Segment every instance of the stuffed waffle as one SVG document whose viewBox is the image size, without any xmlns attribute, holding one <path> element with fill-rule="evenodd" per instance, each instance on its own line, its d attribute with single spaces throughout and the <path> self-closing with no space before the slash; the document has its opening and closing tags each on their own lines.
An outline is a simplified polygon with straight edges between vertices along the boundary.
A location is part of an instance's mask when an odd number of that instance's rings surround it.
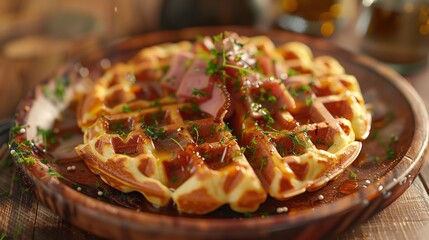
<svg viewBox="0 0 429 240">
<path fill-rule="evenodd" d="M 224 33 L 213 37 L 203 37 L 194 43 L 184 42 L 161 45 L 143 49 L 133 58 L 125 63 L 119 63 L 108 69 L 81 101 L 78 116 L 78 122 L 84 133 L 84 143 L 75 148 L 90 169 L 108 184 L 123 192 L 138 191 L 150 202 L 158 206 L 165 206 L 173 201 L 179 211 L 194 214 L 206 214 L 227 203 L 235 212 L 254 212 L 268 196 L 281 200 L 288 199 L 307 190 L 312 191 L 322 187 L 351 164 L 360 152 L 362 140 L 367 137 L 371 120 L 364 103 L 357 80 L 353 76 L 347 75 L 339 63 L 331 57 L 313 57 L 309 48 L 303 44 L 294 42 L 277 47 L 266 37 L 240 37 L 234 33 Z"/>
</svg>

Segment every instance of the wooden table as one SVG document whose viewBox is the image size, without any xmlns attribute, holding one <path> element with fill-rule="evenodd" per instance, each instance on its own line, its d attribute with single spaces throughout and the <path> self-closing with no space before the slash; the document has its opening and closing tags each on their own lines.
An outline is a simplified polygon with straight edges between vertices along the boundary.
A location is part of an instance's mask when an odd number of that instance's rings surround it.
<svg viewBox="0 0 429 240">
<path fill-rule="evenodd" d="M 23 185 L 11 161 L 3 160 L 0 165 L 0 240 L 7 238 L 38 239 L 99 239 L 95 236 L 81 230 L 64 221 L 53 213 L 36 199 L 30 189 Z M 429 162 L 427 161 L 418 177 L 406 192 L 391 205 L 367 221 L 357 225 L 341 235 L 337 239 L 427 239 L 429 235 Z M 406 77 L 411 84 L 415 87 L 422 97 L 426 105 L 429 106 L 429 63 L 424 69 Z M 351 31 L 347 31 L 329 40 L 352 51 L 357 51 L 359 42 Z"/>
</svg>

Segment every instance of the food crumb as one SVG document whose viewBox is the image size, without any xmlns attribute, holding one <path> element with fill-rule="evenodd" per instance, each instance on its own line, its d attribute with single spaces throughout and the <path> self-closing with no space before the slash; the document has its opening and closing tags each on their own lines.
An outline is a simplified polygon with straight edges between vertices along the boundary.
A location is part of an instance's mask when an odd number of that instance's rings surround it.
<svg viewBox="0 0 429 240">
<path fill-rule="evenodd" d="M 280 207 L 276 209 L 276 212 L 279 213 L 283 213 L 288 211 L 288 208 L 286 207 Z"/>
<path fill-rule="evenodd" d="M 76 170 L 76 166 L 74 165 L 69 166 L 67 167 L 67 171 L 75 171 Z"/>
</svg>

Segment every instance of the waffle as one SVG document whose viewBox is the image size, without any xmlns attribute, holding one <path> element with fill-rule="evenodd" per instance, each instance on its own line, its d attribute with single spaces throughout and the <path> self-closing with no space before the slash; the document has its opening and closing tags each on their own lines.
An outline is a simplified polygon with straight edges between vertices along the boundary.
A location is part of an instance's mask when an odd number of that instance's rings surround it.
<svg viewBox="0 0 429 240">
<path fill-rule="evenodd" d="M 258 209 L 268 196 L 281 200 L 288 199 L 304 192 L 317 190 L 337 176 L 355 160 L 361 149 L 361 141 L 368 136 L 371 118 L 367 111 L 356 79 L 348 74 L 334 58 L 323 56 L 314 58 L 309 48 L 302 43 L 292 42 L 277 47 L 266 37 L 240 37 L 234 33 L 225 33 L 212 37 L 205 37 L 196 43 L 184 42 L 161 45 L 143 49 L 132 59 L 126 63 L 119 63 L 108 69 L 81 101 L 78 112 L 78 122 L 84 133 L 84 143 L 75 148 L 91 170 L 112 187 L 124 192 L 139 191 L 151 204 L 164 207 L 173 201 L 179 211 L 192 214 L 206 214 L 227 203 L 236 212 L 251 212 Z"/>
</svg>

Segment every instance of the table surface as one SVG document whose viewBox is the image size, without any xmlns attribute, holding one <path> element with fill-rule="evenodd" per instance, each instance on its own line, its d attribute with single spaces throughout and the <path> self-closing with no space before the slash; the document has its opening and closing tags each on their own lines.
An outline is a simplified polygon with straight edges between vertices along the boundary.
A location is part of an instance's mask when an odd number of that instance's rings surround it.
<svg viewBox="0 0 429 240">
<path fill-rule="evenodd" d="M 31 191 L 20 183 L 20 179 L 14 167 L 3 159 L 0 163 L 0 240 L 7 238 L 38 239 L 98 239 L 97 237 L 78 228 L 64 221 L 36 199 Z M 356 225 L 338 237 L 338 239 L 427 239 L 429 232 L 429 161 L 426 161 L 420 173 L 408 190 L 391 205 L 365 222 Z M 426 106 L 429 106 L 429 63 L 423 69 L 405 77 L 416 89 L 425 102 Z M 328 40 L 351 51 L 358 52 L 359 39 L 350 29 Z M 8 152 L 4 146 L 0 151 L 0 156 L 2 155 L 1 151 Z"/>
</svg>

